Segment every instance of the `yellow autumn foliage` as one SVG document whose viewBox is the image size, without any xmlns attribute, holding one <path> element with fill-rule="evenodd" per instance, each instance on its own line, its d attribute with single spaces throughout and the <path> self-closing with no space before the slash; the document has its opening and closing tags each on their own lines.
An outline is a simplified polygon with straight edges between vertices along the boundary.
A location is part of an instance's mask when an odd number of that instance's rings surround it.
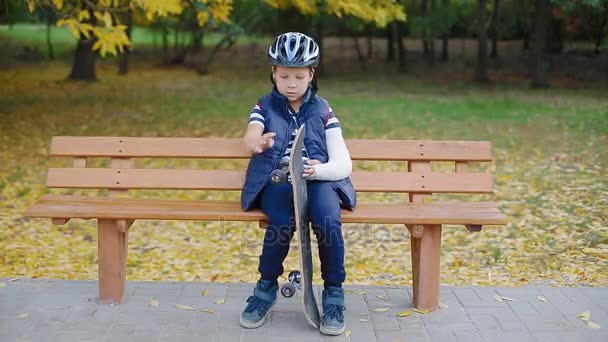
<svg viewBox="0 0 608 342">
<path fill-rule="evenodd" d="M 393 21 L 406 21 L 406 16 L 404 7 L 396 1 L 392 0 L 376 0 L 372 1 L 360 0 L 334 0 L 322 1 L 288 0 L 265 0 L 266 3 L 275 8 L 282 9 L 290 7 L 294 7 L 301 13 L 305 15 L 312 15 L 318 13 L 321 6 L 325 13 L 339 17 L 348 16 L 356 17 L 368 23 L 373 23 L 379 27 L 384 27 L 389 23 Z"/>
<path fill-rule="evenodd" d="M 56 22 L 56 26 L 66 26 L 77 40 L 81 35 L 87 39 L 93 38 L 97 39 L 92 50 L 97 51 L 103 56 L 108 54 L 116 55 L 132 45 L 126 33 L 127 26 L 119 24 L 116 15 L 124 12 L 128 9 L 121 0 L 100 0 L 93 8 L 85 7 L 86 3 L 82 3 L 66 5 L 63 0 L 26 0 L 28 11 L 33 12 L 39 7 L 52 7 L 63 16 Z M 153 21 L 160 17 L 179 15 L 189 3 L 179 0 L 130 0 L 130 7 L 142 9 L 148 21 Z M 225 23 L 230 23 L 230 15 L 233 9 L 233 0 L 197 0 L 205 6 L 197 7 L 197 21 L 201 27 L 206 25 L 210 18 L 214 18 L 214 24 Z M 91 21 L 91 12 L 96 20 L 94 25 Z"/>
</svg>

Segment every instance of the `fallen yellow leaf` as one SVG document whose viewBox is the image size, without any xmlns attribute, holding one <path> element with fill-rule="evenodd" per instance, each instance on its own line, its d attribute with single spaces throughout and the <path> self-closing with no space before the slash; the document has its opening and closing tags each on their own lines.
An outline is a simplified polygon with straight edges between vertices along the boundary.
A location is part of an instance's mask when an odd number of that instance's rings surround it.
<svg viewBox="0 0 608 342">
<path fill-rule="evenodd" d="M 219 298 L 214 301 L 214 302 L 219 305 L 224 304 L 225 302 L 225 298 Z"/>
<path fill-rule="evenodd" d="M 351 336 L 352 333 L 351 330 L 347 330 L 345 333 L 345 337 L 347 337 Z"/>
<path fill-rule="evenodd" d="M 600 325 L 594 322 L 589 320 L 588 322 L 587 320 L 587 326 L 592 329 L 600 329 Z"/>
<path fill-rule="evenodd" d="M 175 304 L 176 307 L 183 310 L 190 310 L 194 311 L 197 310 L 192 307 L 188 305 L 179 304 Z"/>
<path fill-rule="evenodd" d="M 506 301 L 508 301 L 517 302 L 518 300 L 507 297 L 501 296 L 502 299 Z"/>
<path fill-rule="evenodd" d="M 413 311 L 411 310 L 405 310 L 407 311 L 402 311 L 397 313 L 397 316 L 400 317 L 407 317 L 412 315 L 413 313 Z"/>
<path fill-rule="evenodd" d="M 386 312 L 392 309 L 390 308 L 378 308 L 371 310 L 374 312 Z"/>
<path fill-rule="evenodd" d="M 159 307 L 159 301 L 155 300 L 150 300 L 149 304 L 147 305 L 150 306 L 155 307 Z"/>
<path fill-rule="evenodd" d="M 591 318 L 591 314 L 590 311 L 585 311 L 583 312 L 578 314 L 577 317 L 586 322 Z"/>
<path fill-rule="evenodd" d="M 13 282 L 16 281 L 20 279 L 20 277 L 16 277 L 11 279 L 10 278 L 9 282 Z"/>
<path fill-rule="evenodd" d="M 427 309 L 418 309 L 414 308 L 414 311 L 418 313 L 425 314 L 427 314 L 433 310 Z"/>
<path fill-rule="evenodd" d="M 18 316 L 17 315 L 17 319 L 23 319 L 29 316 L 29 313 L 25 313 L 21 314 Z"/>
<path fill-rule="evenodd" d="M 598 248 L 594 248 L 588 247 L 582 249 L 582 252 L 588 254 L 595 254 L 602 255 L 606 252 Z"/>
<path fill-rule="evenodd" d="M 215 313 L 215 311 L 210 309 L 202 309 L 199 311 L 203 312 L 208 313 Z"/>
<path fill-rule="evenodd" d="M 207 290 L 209 289 L 204 289 L 201 294 L 203 295 L 201 296 L 207 296 L 209 291 Z"/>
<path fill-rule="evenodd" d="M 385 300 L 389 300 L 390 299 L 386 296 L 382 295 L 380 295 L 375 296 L 379 299 Z"/>
</svg>

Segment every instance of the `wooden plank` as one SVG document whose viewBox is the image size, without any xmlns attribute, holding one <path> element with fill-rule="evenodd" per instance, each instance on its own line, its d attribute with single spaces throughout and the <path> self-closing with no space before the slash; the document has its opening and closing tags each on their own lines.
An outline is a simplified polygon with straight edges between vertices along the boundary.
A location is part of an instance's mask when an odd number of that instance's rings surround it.
<svg viewBox="0 0 608 342">
<path fill-rule="evenodd" d="M 126 278 L 126 250 L 124 247 L 127 243 L 125 234 L 118 230 L 116 220 L 106 219 L 98 219 L 98 264 L 99 302 L 103 304 L 114 304 L 123 302 Z"/>
<path fill-rule="evenodd" d="M 411 235 L 412 284 L 413 296 L 413 307 L 420 309 L 434 309 L 438 306 L 439 300 L 440 266 L 441 224 L 425 224 L 423 225 L 406 225 L 410 231 Z M 409 174 L 416 173 L 426 173 L 430 172 L 432 167 L 430 162 L 418 162 L 414 161 L 408 163 L 408 170 Z M 409 193 L 410 204 L 421 205 L 431 200 L 431 194 L 417 193 Z"/>
<path fill-rule="evenodd" d="M 56 217 L 122 219 L 197 220 L 252 221 L 267 221 L 266 216 L 258 210 L 242 212 L 239 201 L 178 200 L 172 199 L 148 199 L 76 196 L 64 195 L 45 195 L 26 212 L 24 216 L 48 218 Z M 342 222 L 347 223 L 423 224 L 462 224 L 497 225 L 506 224 L 506 217 L 493 202 L 434 202 L 432 203 L 363 203 L 357 206 L 355 211 L 342 210 Z"/>
<path fill-rule="evenodd" d="M 55 225 L 63 225 L 67 223 L 70 219 L 71 218 L 52 218 L 52 223 Z"/>
<path fill-rule="evenodd" d="M 441 225 L 426 225 L 421 238 L 411 238 L 412 261 L 413 267 L 412 271 L 413 285 L 413 306 L 418 309 L 434 309 L 438 307 L 439 301 L 440 267 L 441 229 Z"/>
<path fill-rule="evenodd" d="M 165 137 L 92 137 L 70 136 L 57 136 L 52 138 L 50 148 L 50 156 L 128 157 L 165 158 L 229 158 L 248 159 L 251 155 L 246 151 L 241 138 L 187 138 Z M 349 139 L 346 141 L 352 160 L 370 160 L 403 161 L 410 160 L 461 161 L 470 161 L 487 162 L 492 161 L 491 143 L 487 141 L 444 141 L 410 140 Z"/>
<path fill-rule="evenodd" d="M 226 190 L 241 191 L 245 177 L 245 171 L 237 170 L 195 170 L 173 169 L 116 169 L 88 168 L 84 169 L 64 168 L 49 168 L 47 178 L 47 188 L 101 188 L 124 189 L 167 189 Z M 414 192 L 459 193 L 492 193 L 493 185 L 493 175 L 484 173 L 471 173 L 463 174 L 423 172 L 419 173 L 354 171 L 351 177 L 355 189 L 359 192 L 391 192 L 395 193 Z M 420 199 L 428 195 L 421 194 Z M 430 167 L 424 170 L 430 171 Z"/>
<path fill-rule="evenodd" d="M 134 166 L 134 158 L 112 158 L 111 161 L 111 166 L 110 164 L 111 169 L 132 169 Z M 109 196 L 129 196 L 129 187 L 117 187 L 119 188 L 108 186 Z M 121 226 L 125 226 L 122 223 Z"/>
<path fill-rule="evenodd" d="M 431 172 L 431 162 L 408 162 L 408 173 L 404 174 L 410 177 L 414 176 L 419 175 L 420 179 L 426 179 L 426 182 L 430 182 L 432 176 L 430 176 Z M 422 203 L 427 199 L 431 199 L 431 194 L 427 193 L 409 193 L 409 203 Z M 419 190 L 414 192 L 438 192 L 438 191 L 431 189 L 432 185 L 423 188 L 421 183 Z M 492 182 L 492 175 L 490 175 L 490 179 Z M 445 177 L 444 180 L 448 180 Z"/>
</svg>

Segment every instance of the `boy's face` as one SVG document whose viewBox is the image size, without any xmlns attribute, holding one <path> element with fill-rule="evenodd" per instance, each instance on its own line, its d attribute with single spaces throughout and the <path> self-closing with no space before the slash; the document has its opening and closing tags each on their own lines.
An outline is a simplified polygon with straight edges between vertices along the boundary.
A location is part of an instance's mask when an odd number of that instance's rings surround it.
<svg viewBox="0 0 608 342">
<path fill-rule="evenodd" d="M 309 67 L 291 67 L 275 66 L 273 69 L 273 77 L 277 88 L 280 93 L 288 98 L 291 103 L 299 101 L 303 96 L 307 90 L 309 83 L 312 81 L 314 73 L 313 69 Z"/>
</svg>

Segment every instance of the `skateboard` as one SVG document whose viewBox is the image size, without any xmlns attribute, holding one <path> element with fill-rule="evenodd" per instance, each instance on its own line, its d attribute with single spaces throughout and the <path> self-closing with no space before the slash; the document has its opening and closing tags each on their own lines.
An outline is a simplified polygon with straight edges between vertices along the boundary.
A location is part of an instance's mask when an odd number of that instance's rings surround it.
<svg viewBox="0 0 608 342">
<path fill-rule="evenodd" d="M 288 278 L 289 282 L 283 285 L 280 291 L 283 296 L 287 298 L 291 297 L 296 293 L 296 289 L 303 292 L 302 300 L 304 309 L 304 314 L 310 325 L 319 329 L 320 321 L 320 314 L 317 305 L 312 284 L 313 265 L 312 261 L 310 227 L 310 223 L 308 219 L 308 209 L 307 186 L 306 180 L 302 176 L 304 168 L 302 157 L 302 152 L 305 130 L 305 124 L 299 128 L 294 140 L 288 163 L 282 163 L 279 169 L 273 171 L 271 175 L 271 181 L 275 183 L 285 182 L 290 175 L 293 192 L 294 210 L 299 249 L 300 266 L 301 270 L 294 270 L 289 273 Z"/>
</svg>

